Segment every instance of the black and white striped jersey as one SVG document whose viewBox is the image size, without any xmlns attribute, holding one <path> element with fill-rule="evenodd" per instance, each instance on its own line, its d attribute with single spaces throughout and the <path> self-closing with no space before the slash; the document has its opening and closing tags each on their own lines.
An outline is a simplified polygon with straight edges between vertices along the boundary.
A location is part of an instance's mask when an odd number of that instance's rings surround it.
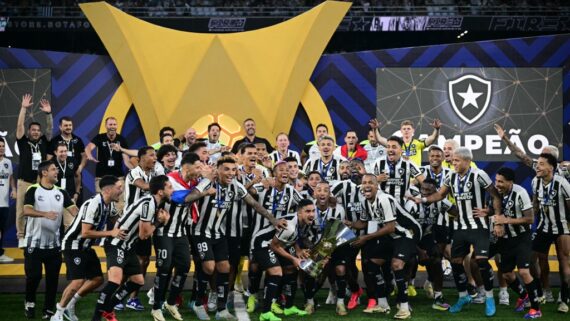
<svg viewBox="0 0 570 321">
<path fill-rule="evenodd" d="M 264 188 L 263 184 L 255 184 L 253 187 L 257 193 L 258 202 L 278 220 L 288 214 L 295 212 L 297 205 L 302 198 L 292 185 L 286 184 L 282 191 L 278 191 L 275 187 Z M 252 224 L 250 228 L 253 226 L 253 234 L 266 227 L 271 225 L 268 219 L 257 213 L 253 218 Z"/>
<path fill-rule="evenodd" d="M 139 241 L 139 232 L 140 222 L 147 222 L 154 223 L 156 213 L 158 209 L 158 205 L 152 195 L 148 195 L 141 198 L 137 201 L 133 203 L 126 208 L 116 224 L 120 229 L 125 231 L 127 235 L 123 241 L 119 238 L 107 237 L 104 245 L 112 245 L 120 248 L 126 251 L 132 249 L 134 244 Z"/>
<path fill-rule="evenodd" d="M 267 226 L 258 231 L 252 236 L 251 247 L 251 251 L 259 250 L 265 248 L 269 247 L 274 236 L 277 236 L 278 239 L 283 242 L 286 247 L 292 246 L 298 239 L 300 235 L 301 230 L 299 226 L 297 213 L 291 213 L 280 218 L 287 220 L 287 228 L 277 232 L 274 226 L 272 225 Z"/>
<path fill-rule="evenodd" d="M 117 214 L 114 208 L 114 202 L 107 204 L 104 203 L 102 195 L 99 193 L 90 198 L 83 203 L 78 213 L 64 235 L 62 243 L 62 250 L 80 250 L 89 249 L 96 241 L 95 239 L 85 238 L 81 237 L 82 225 L 83 223 L 90 224 L 92 230 L 100 231 L 106 230 L 108 218 Z"/>
<path fill-rule="evenodd" d="M 523 212 L 529 209 L 532 209 L 532 203 L 526 190 L 521 186 L 514 183 L 511 191 L 507 194 L 502 196 L 502 212 L 506 217 L 515 218 L 520 218 L 524 217 Z M 518 236 L 526 232 L 530 231 L 530 225 L 520 224 L 515 225 L 511 224 L 504 224 L 505 231 L 504 238 L 509 238 Z"/>
<path fill-rule="evenodd" d="M 207 195 L 199 199 L 197 202 L 200 215 L 197 223 L 192 226 L 192 236 L 201 236 L 213 239 L 219 239 L 226 236 L 226 216 L 231 213 L 232 209 L 237 206 L 237 201 L 242 200 L 247 194 L 245 187 L 235 179 L 229 185 L 225 186 L 217 182 L 211 182 L 205 190 L 212 188 L 216 190 L 215 195 Z"/>
<path fill-rule="evenodd" d="M 344 221 L 346 217 L 344 209 L 340 204 L 337 204 L 333 207 L 329 207 L 325 210 L 320 210 L 316 205 L 315 214 L 315 218 L 312 224 L 306 227 L 302 233 L 305 237 L 303 239 L 303 243 L 304 243 L 302 247 L 307 248 L 311 248 L 319 242 L 326 227 L 327 221 L 331 220 L 335 220 Z"/>
<path fill-rule="evenodd" d="M 426 204 L 417 204 L 411 201 L 407 201 L 404 206 L 407 211 L 413 215 L 417 222 L 421 225 L 422 229 L 423 235 L 427 235 L 431 233 L 434 225 L 449 227 L 449 220 L 448 211 L 454 206 L 447 198 L 434 203 Z"/>
<path fill-rule="evenodd" d="M 454 230 L 464 230 L 489 229 L 487 218 L 483 217 L 474 217 L 473 208 L 484 208 L 486 196 L 486 189 L 493 184 L 487 173 L 482 170 L 474 168 L 470 168 L 463 178 L 458 174 L 454 172 L 449 175 L 444 182 L 444 186 L 448 187 L 451 194 L 455 200 L 459 215 L 457 219 L 453 221 L 454 226 Z"/>
<path fill-rule="evenodd" d="M 136 180 L 141 179 L 145 183 L 149 183 L 151 178 L 155 176 L 154 171 L 151 171 L 147 174 L 140 166 L 138 166 L 129 171 L 125 178 L 125 185 L 124 194 L 125 208 L 145 195 L 149 195 L 149 191 L 147 191 L 137 187 L 134 183 Z"/>
<path fill-rule="evenodd" d="M 341 204 L 345 211 L 346 220 L 353 222 L 356 222 L 361 216 L 364 209 L 362 205 L 362 201 L 364 197 L 361 192 L 359 186 L 349 180 L 344 180 L 336 183 L 332 186 L 331 190 L 331 194 L 337 198 L 340 204 Z"/>
<path fill-rule="evenodd" d="M 368 222 L 367 234 L 372 234 L 382 227 L 387 223 L 395 221 L 395 232 L 390 234 L 393 239 L 397 239 L 403 237 L 418 241 L 421 239 L 422 232 L 420 224 L 414 219 L 413 215 L 408 212 L 394 197 L 388 194 L 378 191 L 376 197 L 372 202 L 366 199 L 363 200 L 364 211 L 359 220 Z"/>
<path fill-rule="evenodd" d="M 445 168 L 443 167 L 442 166 L 440 174 L 436 174 L 433 170 L 430 165 L 424 165 L 426 166 L 421 166 L 420 169 L 421 173 L 423 174 L 425 178 L 431 178 L 435 180 L 437 184 L 437 189 L 438 189 L 442 186 L 444 182 L 446 177 L 452 172 L 449 168 Z"/>
<path fill-rule="evenodd" d="M 171 202 L 164 202 L 164 209 L 169 212 L 170 218 L 163 226 L 158 227 L 155 231 L 155 235 L 159 236 L 176 237 L 183 237 L 187 235 L 187 226 L 191 225 L 192 221 L 190 216 L 192 209 L 197 205 L 191 204 L 178 204 Z M 181 177 L 179 171 L 174 171 L 167 175 L 174 191 L 189 190 L 198 182 L 193 181 L 188 183 L 184 182 Z"/>
<path fill-rule="evenodd" d="M 319 172 L 324 180 L 330 183 L 340 180 L 340 175 L 339 171 L 342 160 L 340 157 L 333 156 L 329 162 L 325 164 L 321 158 L 317 159 L 308 159 L 303 167 L 303 172 L 308 176 L 310 172 L 315 171 Z"/>
<path fill-rule="evenodd" d="M 284 157 L 280 154 L 278 150 L 274 150 L 273 152 L 269 154 L 269 156 L 272 160 L 274 164 L 278 162 L 283 160 L 288 157 L 294 157 L 299 165 L 301 164 L 301 160 L 298 152 L 288 149 L 286 153 L 286 156 Z"/>
<path fill-rule="evenodd" d="M 389 176 L 387 181 L 380 183 L 381 190 L 390 195 L 394 196 L 401 204 L 405 204 L 405 193 L 410 187 L 411 179 L 420 176 L 422 173 L 414 163 L 408 160 L 401 158 L 395 164 L 388 161 L 387 158 L 380 158 L 375 162 L 373 171 L 374 175 L 378 175 L 385 173 Z"/>
<path fill-rule="evenodd" d="M 566 201 L 570 199 L 570 184 L 566 179 L 559 175 L 554 175 L 551 181 L 545 185 L 543 179 L 535 177 L 532 182 L 532 188 L 534 197 L 536 197 L 539 203 L 539 218 L 537 227 L 537 231 L 555 235 L 570 234 L 568 225 L 570 209 L 566 205 Z"/>
</svg>

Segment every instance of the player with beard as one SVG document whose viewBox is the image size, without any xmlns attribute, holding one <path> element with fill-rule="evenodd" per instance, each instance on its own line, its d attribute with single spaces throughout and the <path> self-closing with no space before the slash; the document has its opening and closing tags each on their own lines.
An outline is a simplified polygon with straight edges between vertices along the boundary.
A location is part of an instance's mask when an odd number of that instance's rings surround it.
<svg viewBox="0 0 570 321">
<path fill-rule="evenodd" d="M 431 135 L 424 139 L 415 139 L 414 136 L 415 130 L 413 122 L 409 120 L 403 121 L 400 126 L 400 130 L 403 141 L 402 147 L 404 148 L 404 152 L 403 156 L 405 160 L 410 160 L 415 166 L 421 166 L 422 162 L 422 154 L 424 149 L 434 143 L 437 143 L 441 126 L 441 121 L 438 119 L 434 119 L 430 126 L 434 129 Z M 379 143 L 387 147 L 388 139 L 382 137 L 379 131 L 380 124 L 377 119 L 372 119 L 369 123 L 370 127 L 375 131 L 376 137 Z"/>
<path fill-rule="evenodd" d="M 385 147 L 380 144 L 376 138 L 375 131 L 376 130 L 370 129 L 368 133 L 368 140 L 365 140 L 360 143 L 367 152 L 367 157 L 364 162 L 365 166 L 367 172 L 372 172 L 374 163 L 380 158 L 385 157 L 386 153 Z"/>
<path fill-rule="evenodd" d="M 531 309 L 525 318 L 530 319 L 538 318 L 542 316 L 537 295 L 537 285 L 538 281 L 533 279 L 529 270 L 531 263 L 531 252 L 532 244 L 530 227 L 534 220 L 532 204 L 529 196 L 525 189 L 519 185 L 513 183 L 515 179 L 515 173 L 512 169 L 503 167 L 498 170 L 495 180 L 495 185 L 502 198 L 502 207 L 504 215 L 494 217 L 494 224 L 504 225 L 504 236 L 497 241 L 498 252 L 501 256 L 500 265 L 500 270 L 511 289 L 520 295 L 515 307 L 515 312 L 523 312 L 526 304 L 530 303 Z M 515 265 L 526 287 L 523 287 L 514 272 Z"/>
<path fill-rule="evenodd" d="M 548 256 L 549 248 L 553 242 L 556 246 L 557 257 L 560 265 L 561 291 L 560 289 L 561 299 L 557 310 L 562 313 L 567 313 L 570 293 L 570 266 L 568 263 L 568 256 L 570 252 L 570 227 L 568 223 L 568 216 L 570 212 L 570 183 L 561 176 L 554 174 L 557 164 L 556 158 L 550 154 L 543 153 L 539 156 L 536 167 L 536 176 L 532 181 L 534 211 L 539 214 L 537 229 L 537 233 L 532 246 L 533 251 L 540 257 Z"/>
<path fill-rule="evenodd" d="M 363 147 L 358 144 L 358 138 L 355 130 L 348 130 L 345 135 L 344 139 L 345 141 L 345 145 L 336 148 L 333 154 L 334 155 L 340 158 L 344 158 L 350 160 L 357 159 L 366 160 L 368 156 L 366 151 Z"/>
<path fill-rule="evenodd" d="M 387 157 L 379 159 L 375 164 L 373 173 L 377 176 L 382 191 L 394 197 L 399 201 L 402 206 L 406 202 L 405 197 L 406 191 L 410 188 L 412 179 L 420 183 L 424 180 L 424 176 L 414 163 L 402 157 L 402 149 L 404 142 L 400 137 L 392 136 L 386 140 L 387 153 Z"/>
<path fill-rule="evenodd" d="M 270 185 L 267 179 L 262 183 L 257 184 L 249 189 L 250 194 L 256 196 L 260 204 L 267 211 L 273 214 L 275 218 L 279 219 L 288 214 L 295 211 L 297 204 L 301 201 L 302 197 L 292 186 L 288 184 L 288 176 L 287 163 L 282 161 L 275 164 L 273 171 L 274 178 Z M 257 302 L 255 295 L 258 291 L 261 278 L 263 271 L 259 269 L 259 264 L 255 261 L 255 257 L 250 255 L 249 268 L 248 267 L 249 286 L 248 288 L 249 296 L 247 304 L 247 312 L 254 312 Z M 255 241 L 261 230 L 268 228 L 270 224 L 266 218 L 256 215 L 251 223 L 250 227 L 253 227 L 251 245 L 251 251 L 254 251 Z M 275 303 L 272 307 L 273 312 L 279 314 L 283 313 L 279 305 Z"/>
<path fill-rule="evenodd" d="M 170 199 L 173 190 L 171 184 L 166 176 L 161 175 L 152 178 L 149 183 L 151 195 L 146 195 L 126 208 L 123 214 L 115 226 L 125 232 L 126 236 L 109 237 L 105 238 L 105 249 L 108 271 L 108 281 L 100 293 L 92 320 L 100 320 L 101 316 L 108 321 L 117 321 L 113 308 L 128 295 L 144 286 L 144 278 L 141 272 L 140 263 L 133 248 L 137 241 L 150 238 L 157 227 L 169 220 L 169 213 L 160 207 L 163 202 Z M 120 287 L 124 277 L 126 281 Z"/>
<path fill-rule="evenodd" d="M 339 169 L 340 163 L 342 159 L 332 154 L 335 147 L 334 138 L 325 135 L 320 138 L 318 144 L 320 152 L 320 158 L 316 159 L 310 159 L 304 164 L 303 170 L 307 175 L 313 171 L 318 171 L 321 175 L 322 179 L 330 183 L 340 180 Z"/>
<path fill-rule="evenodd" d="M 418 245 L 418 255 L 419 263 L 425 266 L 428 273 L 428 279 L 430 283 L 431 293 L 429 297 L 434 299 L 432 306 L 434 310 L 445 311 L 449 309 L 449 305 L 445 302 L 442 291 L 443 287 L 443 280 L 442 259 L 444 255 L 447 242 L 441 242 L 440 238 L 450 237 L 447 234 L 439 235 L 442 229 L 437 228 L 437 222 L 441 220 L 445 220 L 449 221 L 449 213 L 455 216 L 459 213 L 454 205 L 446 199 L 433 203 L 428 203 L 420 205 L 416 205 L 411 202 L 406 203 L 406 207 L 416 218 L 418 222 L 422 225 L 423 236 Z M 427 177 L 422 183 L 420 187 L 421 197 L 428 197 L 433 194 L 438 190 L 439 183 L 431 177 Z M 430 152 L 430 159 L 433 153 Z"/>
<path fill-rule="evenodd" d="M 113 237 L 124 238 L 127 234 L 118 228 L 106 230 L 107 222 L 112 216 L 116 216 L 113 202 L 117 202 L 123 191 L 122 183 L 115 176 L 104 176 L 100 182 L 101 193 L 97 194 L 86 201 L 81 207 L 78 214 L 66 232 L 61 243 L 67 269 L 67 278 L 70 282 L 63 292 L 60 301 L 57 305 L 57 311 L 50 321 L 64 321 L 64 315 L 67 320 L 76 321 L 75 306 L 80 299 L 98 288 L 103 282 L 103 278 L 100 261 L 92 246 L 96 239 L 103 238 L 108 236 Z"/>
<path fill-rule="evenodd" d="M 257 261 L 260 269 L 266 272 L 262 313 L 259 319 L 263 321 L 281 321 L 281 318 L 277 317 L 273 311 L 276 299 L 278 295 L 280 284 L 283 284 L 284 292 L 286 299 L 284 314 L 288 316 L 302 316 L 308 314 L 293 305 L 297 288 L 297 271 L 300 267 L 301 259 L 308 258 L 308 251 L 301 249 L 300 244 L 307 234 L 315 219 L 315 206 L 312 201 L 303 199 L 299 203 L 297 213 L 292 213 L 282 217 L 287 223 L 287 228 L 277 231 L 271 226 L 261 230 L 256 236 L 252 248 L 252 258 Z"/>
<path fill-rule="evenodd" d="M 247 118 L 243 123 L 243 127 L 245 131 L 246 136 L 239 140 L 235 142 L 231 151 L 232 153 L 237 154 L 241 148 L 242 144 L 252 144 L 263 143 L 266 147 L 266 148 L 270 153 L 274 151 L 270 143 L 267 139 L 260 137 L 256 135 L 256 125 L 255 121 L 251 118 Z"/>
<path fill-rule="evenodd" d="M 502 215 L 501 206 L 501 200 L 490 178 L 484 171 L 470 168 L 470 164 L 472 160 L 472 152 L 467 148 L 462 147 L 455 150 L 453 158 L 454 172 L 447 177 L 442 187 L 435 193 L 427 197 L 415 199 L 416 203 L 433 203 L 443 200 L 451 191 L 455 199 L 459 214 L 454 222 L 454 230 L 452 239 L 451 260 L 455 282 L 459 295 L 459 301 L 448 310 L 453 313 L 460 312 L 464 306 L 472 301 L 467 291 L 467 279 L 463 265 L 464 257 L 469 254 L 471 245 L 474 249 L 474 253 L 484 284 L 486 298 L 485 302 L 486 308 L 485 312 L 487 316 L 493 316 L 496 311 L 493 293 L 493 282 L 494 276 L 492 268 L 488 262 L 490 241 L 490 230 L 487 218 L 480 212 L 476 210 L 485 207 L 486 191 L 492 198 L 495 215 Z M 502 227 L 495 225 L 495 235 L 501 235 Z"/>
<path fill-rule="evenodd" d="M 198 141 L 190 146 L 188 150 L 184 153 L 194 153 L 199 156 L 200 161 L 204 163 L 204 164 L 208 164 L 209 162 L 209 157 L 210 157 L 208 149 L 206 142 L 202 141 Z"/>
<path fill-rule="evenodd" d="M 237 172 L 237 166 L 234 159 L 228 156 L 218 159 L 217 168 L 217 179 L 213 181 L 213 173 L 206 173 L 198 185 L 186 198 L 187 202 L 197 201 L 200 212 L 200 216 L 196 224 L 192 225 L 192 235 L 193 245 L 199 254 L 201 263 L 198 268 L 202 269 L 203 275 L 198 281 L 198 291 L 196 301 L 193 309 L 200 320 L 208 320 L 209 318 L 203 305 L 206 290 L 209 280 L 216 270 L 217 296 L 217 319 L 236 320 L 235 316 L 231 315 L 226 307 L 229 288 L 228 278 L 230 270 L 228 252 L 226 226 L 227 215 L 231 212 L 233 206 L 241 199 L 256 210 L 268 223 L 279 228 L 285 227 L 285 223 L 279 221 L 249 194 L 243 185 L 234 180 Z"/>
<path fill-rule="evenodd" d="M 317 171 L 313 171 L 308 174 L 307 184 L 305 188 L 301 193 L 302 197 L 307 199 L 314 200 L 314 191 L 316 188 L 317 184 L 323 181 L 322 177 L 320 172 Z"/>
<path fill-rule="evenodd" d="M 362 196 L 359 185 L 361 181 L 363 173 L 360 171 L 352 171 L 353 165 L 358 166 L 359 161 L 343 161 L 340 165 L 340 169 L 341 181 L 337 182 L 331 189 L 332 195 L 336 197 L 342 207 L 344 208 L 346 221 L 351 223 L 343 222 L 348 225 L 357 221 L 363 213 Z M 356 265 L 356 258 L 360 249 L 347 246 L 341 249 L 346 261 L 346 279 L 351 292 L 351 296 L 347 305 L 348 310 L 353 310 L 358 306 L 360 298 L 363 292 L 358 283 L 358 269 Z M 357 235 L 362 234 L 361 231 L 354 230 Z"/>
<path fill-rule="evenodd" d="M 369 304 L 365 312 L 372 313 L 376 312 L 389 313 L 390 309 L 388 304 L 385 284 L 382 279 L 381 266 L 389 262 L 393 271 L 398 291 L 397 295 L 398 311 L 393 317 L 397 319 L 406 319 L 411 318 L 411 312 L 408 303 L 408 297 L 406 289 L 406 266 L 416 253 L 416 244 L 422 236 L 421 226 L 399 203 L 397 199 L 392 196 L 379 191 L 378 181 L 376 176 L 372 174 L 364 174 L 362 181 L 361 188 L 364 198 L 363 203 L 364 209 L 363 214 L 358 221 L 350 224 L 355 229 L 366 229 L 366 234 L 361 236 L 351 244 L 355 247 L 362 247 L 363 264 L 367 264 L 367 272 L 365 278 L 369 300 Z M 378 298 L 377 305 L 373 304 L 377 301 L 373 298 Z"/>
<path fill-rule="evenodd" d="M 322 182 L 317 185 L 315 192 L 316 218 L 311 230 L 314 237 L 310 237 L 315 245 L 320 239 L 325 228 L 327 221 L 334 220 L 345 221 L 346 217 L 344 209 L 340 204 L 331 202 L 331 192 L 330 185 L 326 182 Z M 346 267 L 348 260 L 348 256 L 352 252 L 349 250 L 344 252 L 344 248 L 350 247 L 343 247 L 334 251 L 325 270 L 329 270 L 329 280 L 335 283 L 337 288 L 336 303 L 336 313 L 341 316 L 347 315 L 345 303 L 345 297 L 347 284 L 346 279 Z M 312 296 L 320 285 L 315 283 L 315 280 L 305 274 L 305 282 L 306 288 L 305 293 L 308 299 L 306 311 L 310 313 L 314 312 L 314 301 Z M 315 284 L 318 287 L 314 288 Z"/>
<path fill-rule="evenodd" d="M 322 136 L 328 135 L 328 127 L 324 124 L 321 123 L 316 126 L 315 131 L 315 140 L 309 142 L 304 146 L 301 157 L 302 162 L 306 162 L 311 159 L 319 159 L 321 155 L 320 156 L 320 151 L 318 146 L 318 142 L 319 142 Z"/>
</svg>

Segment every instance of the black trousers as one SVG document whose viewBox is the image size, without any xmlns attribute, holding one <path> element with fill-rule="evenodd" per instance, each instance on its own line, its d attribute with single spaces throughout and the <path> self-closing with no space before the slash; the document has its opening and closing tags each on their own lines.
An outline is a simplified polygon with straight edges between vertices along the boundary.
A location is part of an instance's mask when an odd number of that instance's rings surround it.
<svg viewBox="0 0 570 321">
<path fill-rule="evenodd" d="M 26 302 L 36 302 L 36 292 L 42 277 L 42 264 L 45 269 L 45 283 L 46 287 L 44 307 L 44 311 L 49 310 L 55 313 L 55 307 L 58 284 L 60 270 L 62 263 L 62 256 L 59 248 L 55 249 L 24 248 L 24 263 L 26 279 Z"/>
</svg>

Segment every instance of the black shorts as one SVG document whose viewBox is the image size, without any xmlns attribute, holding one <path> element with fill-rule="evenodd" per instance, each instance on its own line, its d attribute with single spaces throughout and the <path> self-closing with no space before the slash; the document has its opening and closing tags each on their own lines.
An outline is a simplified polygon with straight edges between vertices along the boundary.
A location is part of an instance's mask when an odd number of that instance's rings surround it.
<svg viewBox="0 0 570 321">
<path fill-rule="evenodd" d="M 123 271 L 123 275 L 128 276 L 142 274 L 140 262 L 134 249 L 126 250 L 113 245 L 106 245 L 104 249 L 105 249 L 107 268 L 108 270 L 112 267 L 120 267 Z"/>
<path fill-rule="evenodd" d="M 531 262 L 531 252 L 532 244 L 530 231 L 513 238 L 503 238 L 500 243 L 499 250 L 501 257 L 500 265 L 502 273 L 514 271 L 515 266 L 519 269 L 529 269 Z"/>
<path fill-rule="evenodd" d="M 215 260 L 216 262 L 225 261 L 229 261 L 228 246 L 228 242 L 226 238 L 214 239 L 201 236 L 193 236 L 192 239 L 193 253 L 198 254 L 199 262 L 210 261 Z"/>
<path fill-rule="evenodd" d="M 241 256 L 241 249 L 242 239 L 237 237 L 228 237 L 227 239 L 229 255 L 229 262 L 231 266 L 233 266 L 237 267 L 239 264 Z"/>
<path fill-rule="evenodd" d="M 281 256 L 278 255 L 268 247 L 252 251 L 250 260 L 251 259 L 252 263 L 257 263 L 260 271 L 264 271 L 270 268 L 278 266 L 285 267 L 294 265 L 291 261 Z M 291 255 L 296 256 L 296 251 L 294 247 L 285 248 Z"/>
<path fill-rule="evenodd" d="M 445 226 L 433 225 L 432 230 L 432 232 L 434 236 L 435 242 L 438 244 L 451 244 L 452 230 L 451 228 Z"/>
<path fill-rule="evenodd" d="M 419 248 L 425 251 L 430 258 L 435 257 L 439 257 L 443 256 L 439 249 L 438 243 L 435 239 L 435 234 L 433 232 L 426 235 L 425 233 L 422 237 L 422 238 L 418 244 Z"/>
<path fill-rule="evenodd" d="M 546 233 L 539 231 L 538 231 L 533 241 L 532 242 L 532 250 L 538 253 L 544 254 L 548 254 L 550 248 L 552 244 L 556 242 L 559 236 L 566 235 L 564 234 L 554 234 Z"/>
<path fill-rule="evenodd" d="M 67 272 L 66 271 L 67 280 L 81 280 L 85 279 L 89 280 L 103 275 L 100 261 L 94 249 L 90 248 L 85 250 L 65 250 L 63 251 Z"/>
<path fill-rule="evenodd" d="M 191 259 L 190 252 L 190 245 L 186 236 L 179 237 L 155 236 L 153 238 L 156 254 L 156 265 L 157 271 L 161 271 L 163 273 L 170 273 L 175 266 L 179 274 L 186 273 L 190 270 L 190 263 Z"/>
<path fill-rule="evenodd" d="M 137 256 L 147 257 L 151 256 L 152 248 L 152 242 L 151 238 L 149 238 L 145 240 L 141 240 L 139 239 L 135 244 L 135 252 Z"/>
<path fill-rule="evenodd" d="M 363 256 L 368 259 L 382 259 L 388 262 L 393 258 L 399 259 L 405 262 L 409 262 L 417 254 L 416 243 L 414 240 L 405 237 L 401 237 L 397 239 L 393 239 L 390 237 L 385 237 L 373 242 L 367 242 L 363 250 Z"/>
<path fill-rule="evenodd" d="M 473 230 L 454 230 L 451 246 L 451 258 L 461 258 L 467 256 L 470 252 L 472 245 L 474 249 L 474 256 L 489 257 L 490 239 L 490 232 L 485 229 L 477 229 Z"/>
<path fill-rule="evenodd" d="M 332 266 L 346 265 L 351 262 L 355 261 L 358 254 L 359 249 L 352 247 L 348 244 L 346 244 L 336 249 L 333 253 L 331 257 L 331 261 Z"/>
</svg>

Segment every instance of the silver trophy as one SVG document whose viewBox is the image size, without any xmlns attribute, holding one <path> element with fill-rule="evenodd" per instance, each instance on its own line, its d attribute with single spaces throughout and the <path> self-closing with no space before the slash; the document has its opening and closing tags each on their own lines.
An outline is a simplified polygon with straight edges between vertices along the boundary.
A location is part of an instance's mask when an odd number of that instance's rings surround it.
<svg viewBox="0 0 570 321">
<path fill-rule="evenodd" d="M 302 260 L 300 266 L 302 270 L 313 278 L 317 278 L 322 272 L 326 263 L 336 248 L 344 245 L 356 239 L 357 237 L 353 231 L 339 220 L 329 220 L 326 224 L 323 234 L 320 240 L 310 251 L 309 258 Z"/>
</svg>

